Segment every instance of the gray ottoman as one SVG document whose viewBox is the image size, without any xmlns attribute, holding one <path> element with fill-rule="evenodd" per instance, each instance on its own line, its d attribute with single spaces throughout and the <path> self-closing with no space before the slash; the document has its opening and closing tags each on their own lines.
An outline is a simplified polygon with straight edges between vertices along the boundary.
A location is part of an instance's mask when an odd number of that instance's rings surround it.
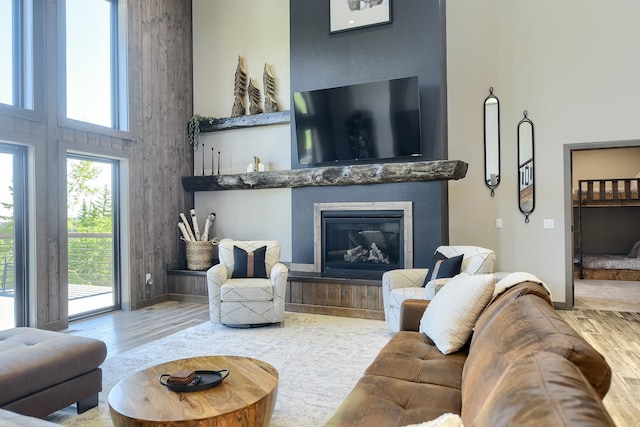
<svg viewBox="0 0 640 427">
<path fill-rule="evenodd" d="M 107 354 L 106 345 L 101 341 L 89 338 L 68 335 L 64 333 L 22 327 L 0 331 L 0 408 L 35 417 L 42 417 L 77 402 L 77 412 L 81 413 L 98 405 L 98 392 L 102 390 L 102 373 L 100 367 Z"/>
</svg>

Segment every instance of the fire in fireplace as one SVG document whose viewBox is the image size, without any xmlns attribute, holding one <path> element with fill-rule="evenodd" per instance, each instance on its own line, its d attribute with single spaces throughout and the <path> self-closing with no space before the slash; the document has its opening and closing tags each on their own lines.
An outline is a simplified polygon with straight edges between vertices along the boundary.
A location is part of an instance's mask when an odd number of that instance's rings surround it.
<svg viewBox="0 0 640 427">
<path fill-rule="evenodd" d="M 384 271 L 404 267 L 404 218 L 403 211 L 391 210 L 366 210 L 362 211 L 346 210 L 322 211 L 321 220 L 322 224 L 321 228 L 322 272 L 327 275 L 342 275 L 366 277 L 380 277 Z"/>
</svg>

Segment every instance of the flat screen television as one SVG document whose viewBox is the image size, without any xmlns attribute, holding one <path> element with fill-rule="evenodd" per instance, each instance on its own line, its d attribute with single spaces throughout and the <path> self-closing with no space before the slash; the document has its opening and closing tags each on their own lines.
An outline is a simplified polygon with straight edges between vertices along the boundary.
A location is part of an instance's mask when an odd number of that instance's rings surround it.
<svg viewBox="0 0 640 427">
<path fill-rule="evenodd" d="M 417 76 L 293 93 L 294 113 L 298 160 L 300 165 L 317 165 L 333 163 L 353 163 L 370 161 L 408 158 L 422 155 L 419 89 Z"/>
</svg>

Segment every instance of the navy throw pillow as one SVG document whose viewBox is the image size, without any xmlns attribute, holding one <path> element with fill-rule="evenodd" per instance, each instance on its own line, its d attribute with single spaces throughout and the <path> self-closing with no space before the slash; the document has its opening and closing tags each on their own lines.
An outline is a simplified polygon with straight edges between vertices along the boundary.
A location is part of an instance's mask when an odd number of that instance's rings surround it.
<svg viewBox="0 0 640 427">
<path fill-rule="evenodd" d="M 234 270 L 231 278 L 267 278 L 265 261 L 265 257 L 267 246 L 260 247 L 251 252 L 248 252 L 235 246 L 233 247 L 234 255 Z"/>
<path fill-rule="evenodd" d="M 460 255 L 448 258 L 437 250 L 431 260 L 426 278 L 422 286 L 424 287 L 430 281 L 440 278 L 450 278 L 460 273 L 463 257 L 463 255 Z"/>
</svg>

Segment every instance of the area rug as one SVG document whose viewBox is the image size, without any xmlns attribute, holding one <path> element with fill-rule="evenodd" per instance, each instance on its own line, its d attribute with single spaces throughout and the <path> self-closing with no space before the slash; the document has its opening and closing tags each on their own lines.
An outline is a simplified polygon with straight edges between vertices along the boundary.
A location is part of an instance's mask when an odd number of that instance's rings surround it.
<svg viewBox="0 0 640 427">
<path fill-rule="evenodd" d="M 107 397 L 110 390 L 119 380 L 132 373 L 163 362 L 189 357 L 209 355 L 236 355 L 257 358 L 274 366 L 279 372 L 278 394 L 271 426 L 323 426 L 332 415 L 382 347 L 388 342 L 392 335 L 384 321 L 295 313 L 286 313 L 284 324 L 258 328 L 242 329 L 231 328 L 206 322 L 154 342 L 108 358 L 103 364 L 103 390 L 100 394 L 99 406 L 79 415 L 75 414 L 75 407 L 70 407 L 49 416 L 48 420 L 70 426 L 111 426 Z"/>
</svg>

